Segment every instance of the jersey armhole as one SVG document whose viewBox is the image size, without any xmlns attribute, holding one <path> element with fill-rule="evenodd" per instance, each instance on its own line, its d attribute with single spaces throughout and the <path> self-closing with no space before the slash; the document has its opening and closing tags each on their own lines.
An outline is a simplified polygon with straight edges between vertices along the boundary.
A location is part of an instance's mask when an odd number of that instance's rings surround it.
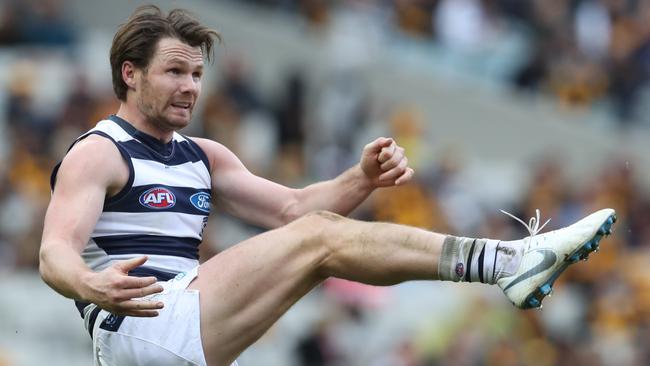
<svg viewBox="0 0 650 366">
<path fill-rule="evenodd" d="M 198 155 L 205 166 L 207 170 L 210 175 L 212 174 L 210 166 L 209 160 L 204 150 L 193 140 L 189 137 L 184 135 L 182 136 L 188 141 L 189 145 L 195 152 Z"/>
<path fill-rule="evenodd" d="M 71 144 L 67 151 L 69 152 L 78 142 L 93 134 L 107 138 L 114 144 L 127 164 L 129 171 L 129 177 L 127 182 L 121 190 L 116 195 L 105 198 L 104 207 L 109 206 L 114 204 L 126 196 L 131 189 L 134 181 L 134 176 L 135 176 L 133 164 L 130 156 L 126 150 L 121 146 L 110 136 L 104 132 L 100 131 L 91 131 L 81 136 Z M 50 177 L 50 183 L 51 189 L 53 192 L 56 182 L 56 177 L 62 162 L 61 160 L 54 168 Z"/>
</svg>

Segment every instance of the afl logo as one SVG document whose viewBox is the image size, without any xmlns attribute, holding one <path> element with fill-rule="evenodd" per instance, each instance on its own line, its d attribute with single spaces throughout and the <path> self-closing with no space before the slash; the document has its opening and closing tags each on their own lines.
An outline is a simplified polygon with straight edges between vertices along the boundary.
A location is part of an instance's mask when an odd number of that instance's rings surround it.
<svg viewBox="0 0 650 366">
<path fill-rule="evenodd" d="M 165 209 L 170 208 L 174 206 L 176 201 L 174 194 L 168 189 L 163 187 L 156 187 L 150 189 L 146 191 L 140 196 L 139 200 L 140 204 L 146 207 L 154 209 Z"/>
<path fill-rule="evenodd" d="M 190 199 L 191 202 L 194 207 L 203 212 L 209 213 L 210 211 L 210 195 L 204 192 L 200 192 L 191 196 Z"/>
</svg>

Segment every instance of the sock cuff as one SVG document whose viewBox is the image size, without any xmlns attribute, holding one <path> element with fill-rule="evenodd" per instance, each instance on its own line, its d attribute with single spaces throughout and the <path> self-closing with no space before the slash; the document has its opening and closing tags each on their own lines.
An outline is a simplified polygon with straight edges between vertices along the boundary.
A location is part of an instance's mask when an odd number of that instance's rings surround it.
<svg viewBox="0 0 650 366">
<path fill-rule="evenodd" d="M 438 275 L 440 280 L 452 281 L 457 282 L 461 281 L 465 273 L 466 268 L 464 268 L 464 264 L 459 260 L 461 251 L 459 243 L 461 238 L 449 235 L 445 237 L 441 253 L 438 264 Z"/>
<path fill-rule="evenodd" d="M 467 280 L 470 282 L 485 282 L 485 277 L 484 273 L 486 268 L 485 268 L 484 264 L 486 239 L 477 239 L 479 238 L 473 240 L 470 253 L 468 257 L 467 264 L 465 280 Z"/>
</svg>

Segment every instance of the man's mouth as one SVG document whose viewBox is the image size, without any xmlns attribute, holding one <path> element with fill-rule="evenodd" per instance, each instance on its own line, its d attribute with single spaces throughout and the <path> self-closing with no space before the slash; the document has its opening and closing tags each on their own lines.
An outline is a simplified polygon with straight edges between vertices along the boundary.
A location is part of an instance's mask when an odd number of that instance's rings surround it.
<svg viewBox="0 0 650 366">
<path fill-rule="evenodd" d="M 189 102 L 175 102 L 171 104 L 173 107 L 178 108 L 189 110 L 191 106 L 191 103 Z"/>
</svg>

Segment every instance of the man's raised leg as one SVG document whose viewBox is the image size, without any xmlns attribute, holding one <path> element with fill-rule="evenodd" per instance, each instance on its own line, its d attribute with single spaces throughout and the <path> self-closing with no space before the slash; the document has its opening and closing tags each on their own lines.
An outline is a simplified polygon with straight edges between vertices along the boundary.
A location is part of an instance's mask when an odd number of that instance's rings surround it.
<svg viewBox="0 0 650 366">
<path fill-rule="evenodd" d="M 327 277 L 337 277 L 375 285 L 390 285 L 409 280 L 436 279 L 458 281 L 478 280 L 487 283 L 497 283 L 515 305 L 523 308 L 540 306 L 556 279 L 568 265 L 587 258 L 592 251 L 597 250 L 600 239 L 609 233 L 616 218 L 614 210 L 606 209 L 597 212 L 566 228 L 542 234 L 535 232 L 523 239 L 509 242 L 480 239 L 457 238 L 410 227 L 393 224 L 360 222 L 327 212 L 318 212 L 307 215 L 281 228 L 267 232 L 240 243 L 207 261 L 199 267 L 199 275 L 189 286 L 201 292 L 201 335 L 207 361 L 210 366 L 228 365 L 246 348 L 254 342 L 299 299 Z"/>
</svg>

